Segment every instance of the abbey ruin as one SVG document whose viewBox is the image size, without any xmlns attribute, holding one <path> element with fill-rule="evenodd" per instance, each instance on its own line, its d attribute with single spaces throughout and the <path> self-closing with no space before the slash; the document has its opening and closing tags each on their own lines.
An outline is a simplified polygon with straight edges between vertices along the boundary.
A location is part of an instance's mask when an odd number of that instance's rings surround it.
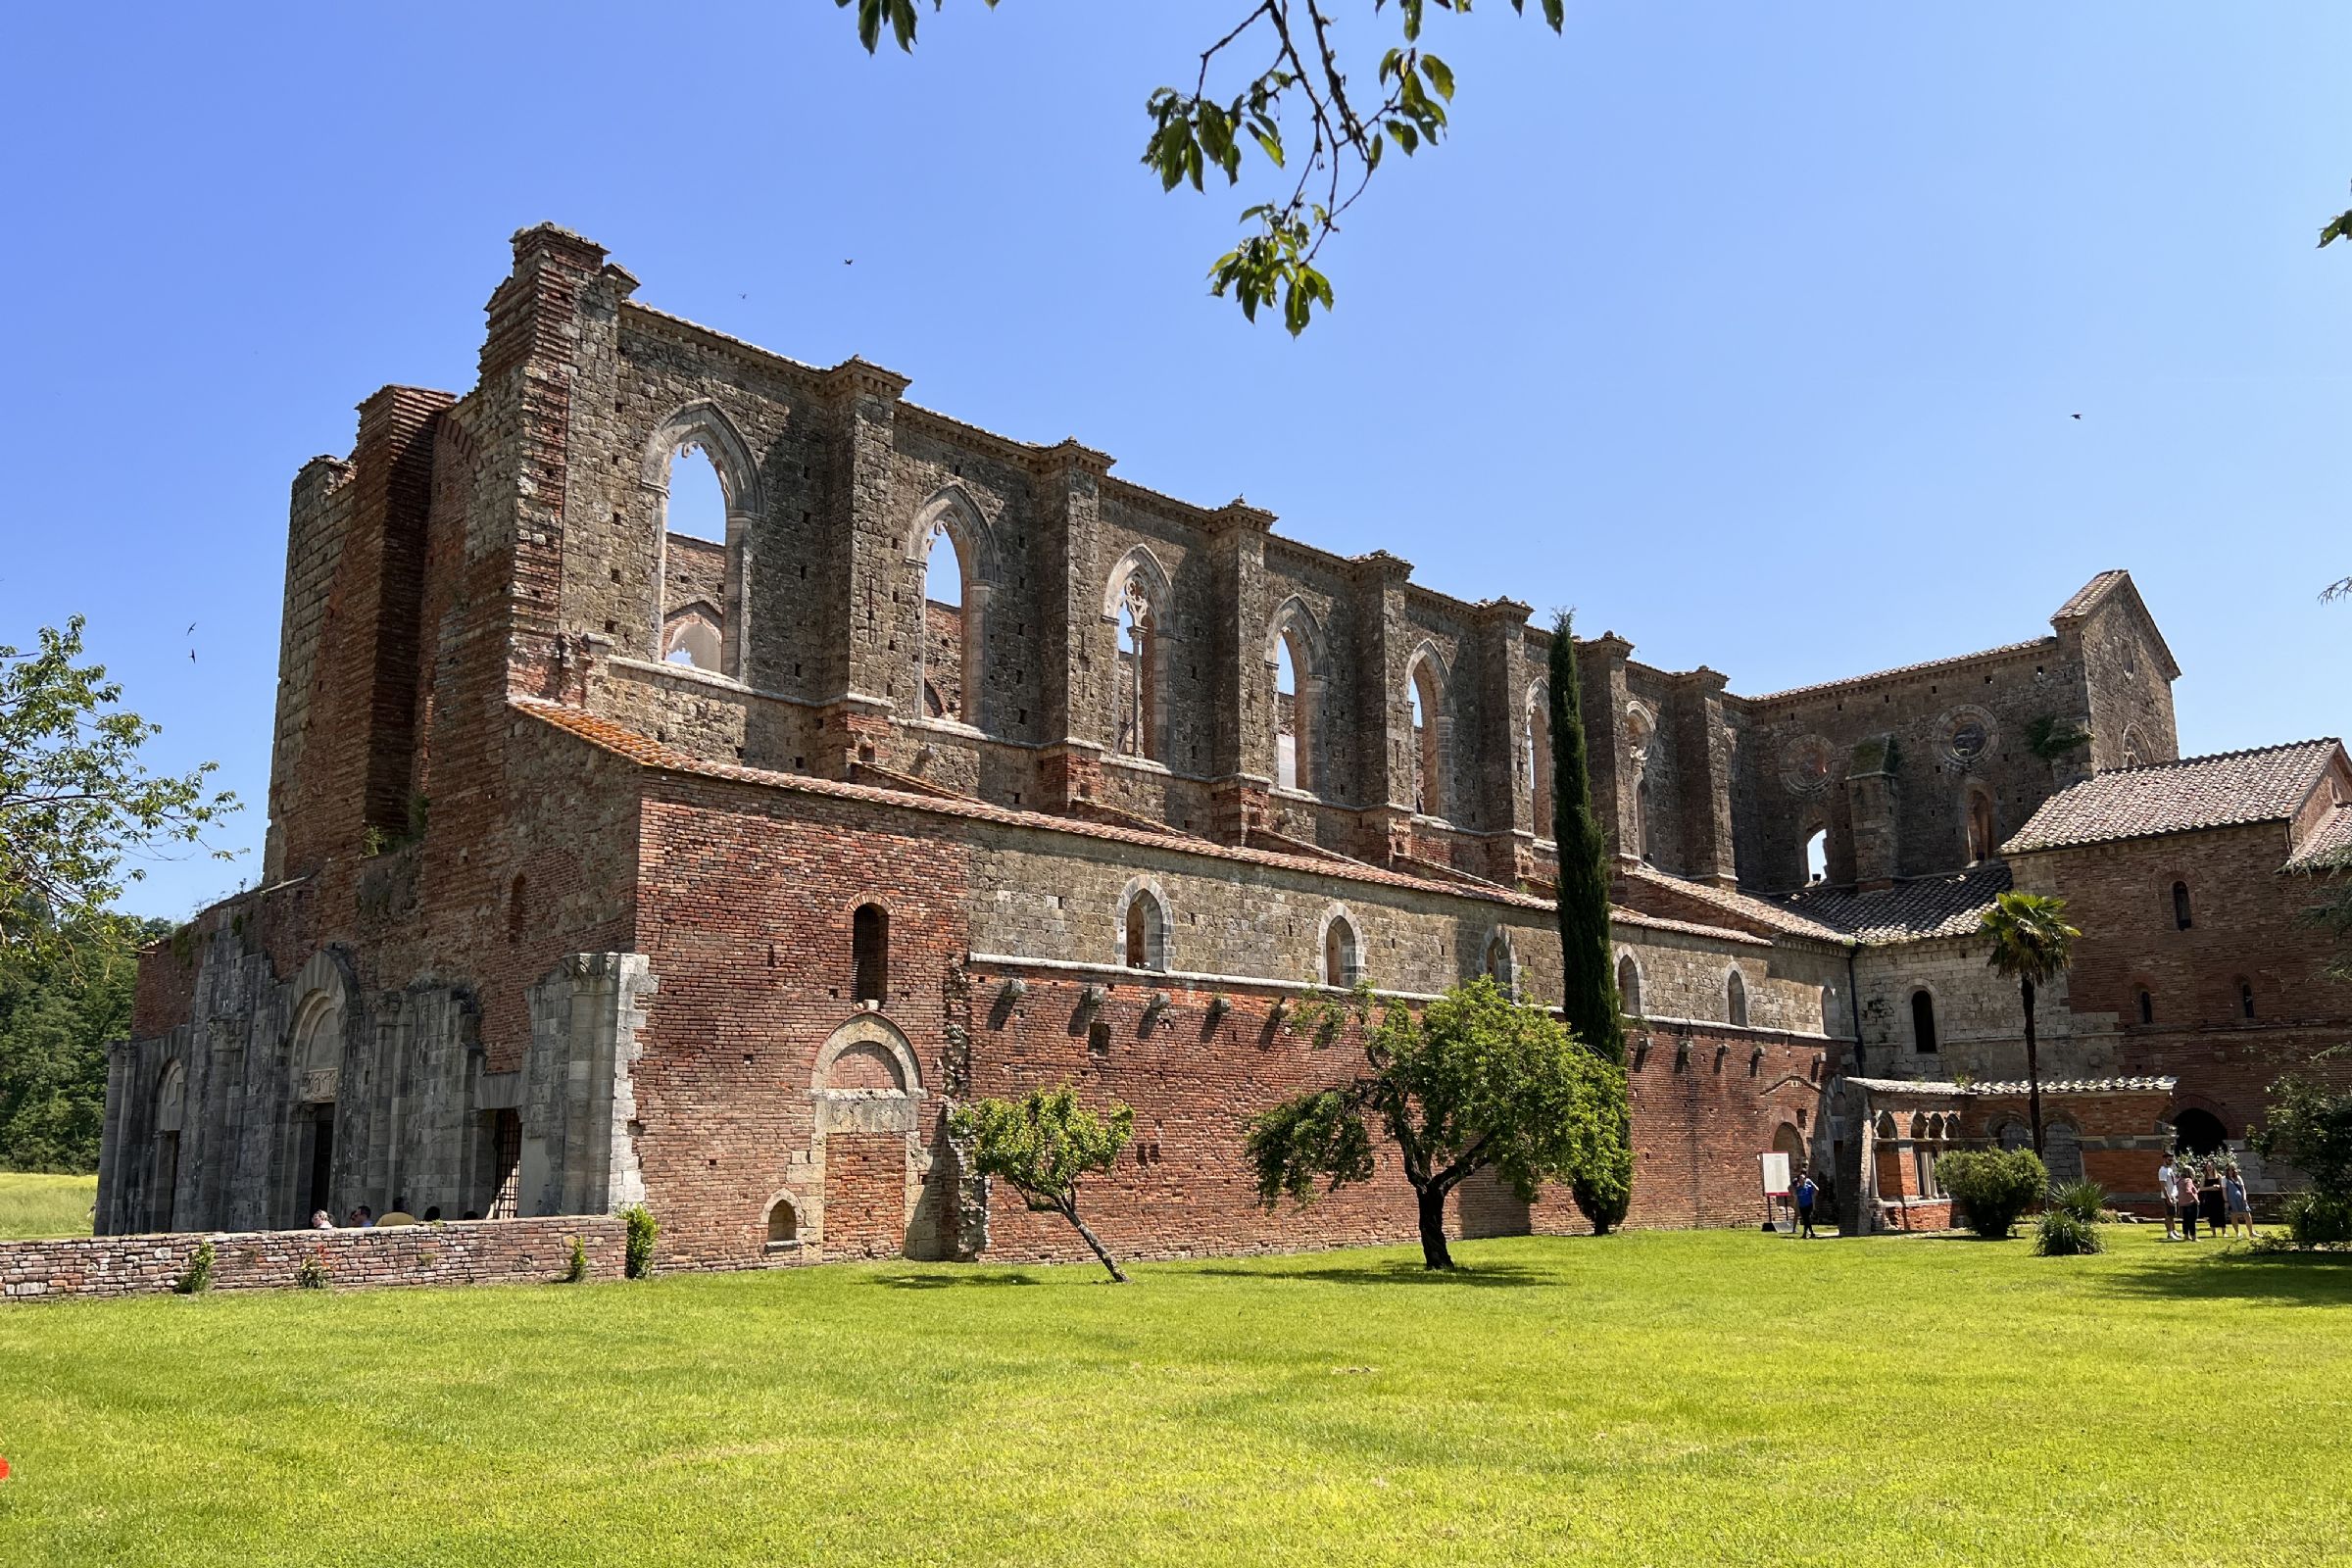
<svg viewBox="0 0 2352 1568">
<path fill-rule="evenodd" d="M 729 1268 L 858 1255 L 1058 1257 L 1071 1244 L 962 1167 L 944 1121 L 955 1101 L 1068 1081 L 1136 1107 L 1139 1139 L 1095 1210 L 1112 1244 L 1146 1255 L 1403 1239 L 1414 1222 L 1402 1185 L 1349 1189 L 1300 1216 L 1261 1212 L 1238 1151 L 1244 1115 L 1345 1069 L 1284 1020 L 1302 994 L 1354 981 L 1423 997 L 1484 970 L 1532 1000 L 1558 996 L 1543 630 L 1524 604 L 1432 593 L 1394 555 L 1333 556 L 1239 500 L 1205 508 L 1123 482 L 1101 451 L 1014 441 L 906 400 L 907 377 L 858 360 L 814 368 L 639 303 L 637 279 L 579 235 L 545 225 L 518 233 L 468 393 L 387 386 L 363 402 L 351 455 L 314 459 L 294 477 L 264 877 L 144 956 L 133 1038 L 112 1055 L 100 1232 L 283 1229 L 359 1203 L 500 1218 L 655 1208 L 676 1263 Z M 2334 740 L 2183 760 L 2174 725 L 2174 657 L 2127 573 L 2083 584 L 2031 641 L 1797 691 L 1743 697 L 1717 671 L 1655 669 L 1610 633 L 1579 643 L 1596 800 L 1614 834 L 1615 943 L 1633 1051 L 1637 1225 L 1754 1223 L 1759 1152 L 1779 1150 L 1827 1173 L 1851 1225 L 1937 1223 L 1931 1156 L 1954 1143 L 2016 1137 L 2023 1096 L 2015 991 L 1985 970 L 1976 915 L 2010 885 L 2065 894 L 2086 937 L 2072 979 L 2043 1002 L 2054 1159 L 2139 1197 L 2171 1142 L 2241 1140 L 2268 1081 L 2346 1036 L 2352 1005 L 2296 911 L 2352 834 L 2352 766 Z M 1480 1187 L 1459 1196 L 1464 1233 L 1574 1229 L 1574 1206 Z M 672 466 L 708 458 L 726 496 L 723 539 L 670 531 Z M 926 589 L 950 550 L 959 603 Z"/>
</svg>

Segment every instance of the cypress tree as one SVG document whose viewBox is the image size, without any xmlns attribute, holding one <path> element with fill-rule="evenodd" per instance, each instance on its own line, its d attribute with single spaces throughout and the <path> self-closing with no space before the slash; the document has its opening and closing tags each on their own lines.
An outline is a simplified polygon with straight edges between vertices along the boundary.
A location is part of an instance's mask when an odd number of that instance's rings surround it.
<svg viewBox="0 0 2352 1568">
<path fill-rule="evenodd" d="M 1563 955 L 1563 1014 L 1570 1031 L 1588 1050 L 1619 1070 L 1612 1115 L 1617 1131 L 1616 1149 L 1603 1167 L 1570 1184 L 1575 1200 L 1599 1235 L 1622 1221 L 1631 1199 L 1630 1111 L 1624 1089 L 1625 1039 L 1612 959 L 1605 838 L 1594 815 L 1570 612 L 1556 615 L 1548 666 L 1548 714 L 1552 760 L 1553 821 L 1558 859 L 1557 916 Z"/>
</svg>

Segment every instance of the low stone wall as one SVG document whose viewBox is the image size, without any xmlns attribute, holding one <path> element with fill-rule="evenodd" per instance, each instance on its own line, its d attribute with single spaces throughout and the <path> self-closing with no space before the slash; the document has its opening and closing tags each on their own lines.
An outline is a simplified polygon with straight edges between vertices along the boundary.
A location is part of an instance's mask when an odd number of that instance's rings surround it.
<svg viewBox="0 0 2352 1568">
<path fill-rule="evenodd" d="M 315 1257 L 324 1266 L 331 1289 L 401 1286 L 554 1282 L 565 1274 L 573 1237 L 582 1242 L 591 1279 L 618 1279 L 623 1273 L 625 1223 L 612 1215 L 454 1222 L 390 1228 L 231 1233 L 189 1233 L 0 1242 L 0 1298 L 113 1297 L 172 1292 L 198 1246 L 209 1239 L 215 1248 L 212 1290 L 295 1289 L 304 1260 Z"/>
</svg>

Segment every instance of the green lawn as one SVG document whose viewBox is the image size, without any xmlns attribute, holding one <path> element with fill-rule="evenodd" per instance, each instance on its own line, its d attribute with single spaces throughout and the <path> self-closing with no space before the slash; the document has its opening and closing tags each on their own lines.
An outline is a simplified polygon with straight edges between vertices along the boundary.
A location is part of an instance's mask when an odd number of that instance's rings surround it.
<svg viewBox="0 0 2352 1568">
<path fill-rule="evenodd" d="M 2095 1259 L 2035 1259 L 2025 1244 L 1920 1238 L 1806 1244 L 1740 1232 L 1467 1243 L 1462 1276 L 1428 1280 L 1408 1249 L 1138 1267 L 1133 1286 L 1107 1287 L 1097 1270 L 893 1264 L 593 1286 L 214 1297 L 0 1306 L 1 1563 L 1272 1563 L 2194 1564 L 2352 1562 L 2352 1280 L 2346 1261 L 2230 1257 L 2114 1227 L 2115 1250 Z"/>
<path fill-rule="evenodd" d="M 59 1175 L 0 1172 L 0 1240 L 89 1235 L 96 1189 L 95 1175 Z"/>
</svg>

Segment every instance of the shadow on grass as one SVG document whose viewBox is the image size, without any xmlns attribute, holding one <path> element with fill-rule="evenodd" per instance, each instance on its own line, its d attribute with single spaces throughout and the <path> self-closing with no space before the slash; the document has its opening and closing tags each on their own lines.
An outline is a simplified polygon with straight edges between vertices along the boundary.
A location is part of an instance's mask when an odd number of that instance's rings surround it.
<svg viewBox="0 0 2352 1568">
<path fill-rule="evenodd" d="M 2103 1287 L 2111 1294 L 2144 1298 L 2210 1299 L 2251 1299 L 2319 1306 L 2352 1306 L 2352 1255 L 2337 1253 L 2290 1253 L 2218 1250 L 2198 1255 L 2183 1255 L 2180 1250 L 2171 1249 L 2134 1269 L 2109 1277 Z"/>
<path fill-rule="evenodd" d="M 982 1272 L 927 1272 L 908 1274 L 892 1274 L 877 1276 L 873 1283 L 887 1288 L 902 1290 L 931 1290 L 987 1287 L 1032 1286 L 1044 1283 L 1025 1273 Z"/>
<path fill-rule="evenodd" d="M 1299 1282 L 1353 1285 L 1397 1286 L 1451 1286 L 1531 1288 L 1555 1285 L 1560 1282 L 1551 1274 L 1504 1262 L 1462 1265 L 1450 1270 L 1427 1270 L 1415 1261 L 1391 1264 L 1340 1264 L 1303 1268 L 1252 1268 L 1214 1265 L 1191 1270 L 1205 1277 L 1247 1279 L 1267 1283 Z"/>
</svg>

